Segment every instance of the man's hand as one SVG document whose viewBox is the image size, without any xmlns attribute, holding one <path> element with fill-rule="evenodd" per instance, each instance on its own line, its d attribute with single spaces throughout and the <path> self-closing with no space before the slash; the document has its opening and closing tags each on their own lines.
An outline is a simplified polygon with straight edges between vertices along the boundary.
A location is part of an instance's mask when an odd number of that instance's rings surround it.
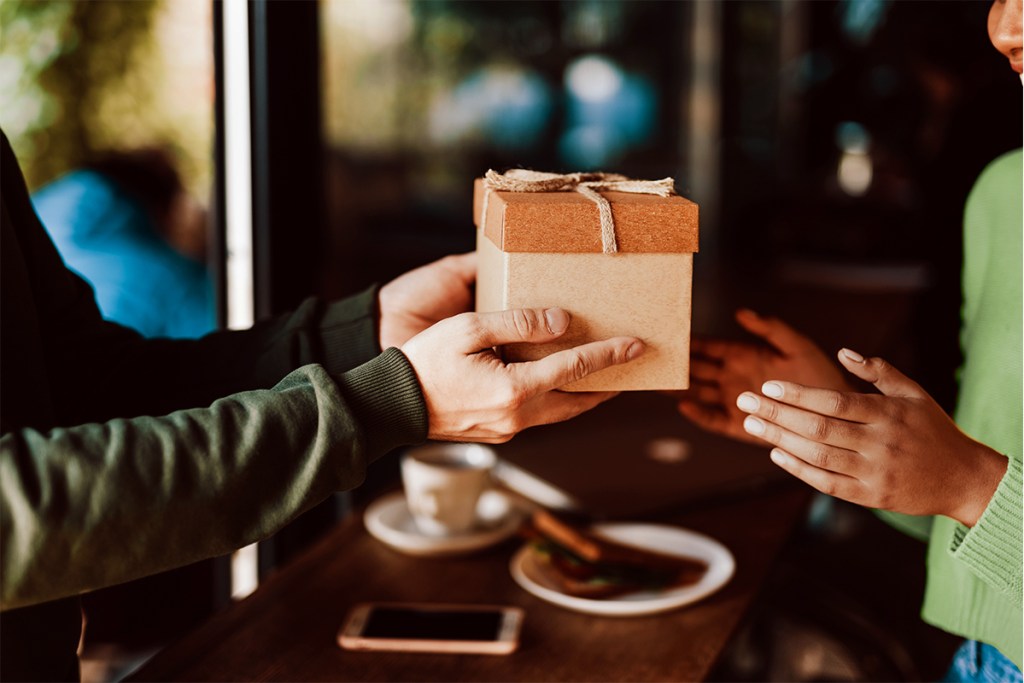
<svg viewBox="0 0 1024 683">
<path fill-rule="evenodd" d="M 413 337 L 437 322 L 472 309 L 472 287 L 476 278 L 476 253 L 449 256 L 406 273 L 383 286 L 379 292 L 380 328 L 380 348 L 400 347 Z"/>
<path fill-rule="evenodd" d="M 644 345 L 638 338 L 622 337 L 589 343 L 554 353 L 536 361 L 505 364 L 495 352 L 494 347 L 513 342 L 549 342 L 561 336 L 569 326 L 569 315 L 563 309 L 523 309 L 481 314 L 466 313 L 444 320 L 408 341 L 401 349 L 412 365 L 421 383 L 429 415 L 429 439 L 502 443 L 527 427 L 566 420 L 590 409 L 615 395 L 608 392 L 580 393 L 560 392 L 558 388 L 602 369 L 634 359 L 643 353 Z"/>
<path fill-rule="evenodd" d="M 838 359 L 853 374 L 875 385 L 882 395 L 871 395 L 810 387 L 776 379 L 763 384 L 761 397 L 751 391 L 741 394 L 736 404 L 749 415 L 743 424 L 747 432 L 776 446 L 771 452 L 773 462 L 820 491 L 861 505 L 916 515 L 942 514 L 972 527 L 987 506 L 1006 470 L 1008 458 L 965 435 L 920 386 L 880 358 L 865 359 L 855 352 L 843 348 Z"/>
<path fill-rule="evenodd" d="M 692 388 L 681 395 L 678 406 L 680 412 L 702 428 L 741 440 L 761 444 L 763 440 L 750 436 L 743 428 L 744 413 L 736 407 L 736 398 L 744 391 L 754 391 L 771 377 L 839 390 L 851 389 L 836 365 L 809 339 L 778 319 L 761 317 L 752 311 L 743 309 L 736 312 L 736 319 L 741 326 L 764 341 L 764 345 L 720 340 L 694 339 L 692 343 L 691 374 Z"/>
</svg>

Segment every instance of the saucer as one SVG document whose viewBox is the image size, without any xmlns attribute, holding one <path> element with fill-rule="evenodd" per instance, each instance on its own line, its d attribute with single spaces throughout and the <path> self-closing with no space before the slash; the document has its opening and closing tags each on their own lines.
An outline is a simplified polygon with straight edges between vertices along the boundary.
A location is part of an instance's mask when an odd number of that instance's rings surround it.
<svg viewBox="0 0 1024 683">
<path fill-rule="evenodd" d="M 534 549 L 528 544 L 515 554 L 510 563 L 511 576 L 525 590 L 542 599 L 568 609 L 592 615 L 625 617 L 655 614 L 676 609 L 698 601 L 714 593 L 728 583 L 735 571 L 735 561 L 728 549 L 716 540 L 683 528 L 662 525 L 633 523 L 606 523 L 592 527 L 596 533 L 617 542 L 664 553 L 699 559 L 707 563 L 708 569 L 700 580 L 690 585 L 660 590 L 643 590 L 607 599 L 591 599 L 568 595 L 536 568 L 538 560 Z"/>
<path fill-rule="evenodd" d="M 497 491 L 491 490 L 482 495 L 478 504 L 478 514 L 480 522 L 477 528 L 465 533 L 448 536 L 435 536 L 424 533 L 416 524 L 409 510 L 404 494 L 400 491 L 385 496 L 368 506 L 364 515 L 364 523 L 368 532 L 377 539 L 396 550 L 413 556 L 443 556 L 477 551 L 501 542 L 514 534 L 519 527 L 525 515 L 524 511 L 517 507 L 509 497 Z"/>
</svg>

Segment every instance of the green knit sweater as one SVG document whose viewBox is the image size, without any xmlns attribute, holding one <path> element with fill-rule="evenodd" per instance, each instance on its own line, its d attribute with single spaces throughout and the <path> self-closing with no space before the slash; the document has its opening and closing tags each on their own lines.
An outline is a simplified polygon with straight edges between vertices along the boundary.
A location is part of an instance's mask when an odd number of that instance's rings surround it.
<svg viewBox="0 0 1024 683">
<path fill-rule="evenodd" d="M 25 184 L 6 137 L 0 134 L 0 510 L 0 680 L 70 680 L 78 678 L 76 651 L 82 623 L 77 594 L 225 553 L 269 535 L 333 492 L 358 486 L 369 463 L 394 446 L 422 441 L 427 435 L 427 411 L 417 379 L 405 356 L 395 348 L 381 353 L 376 338 L 376 290 L 329 305 L 310 299 L 293 312 L 241 332 L 218 332 L 198 340 L 143 339 L 138 333 L 101 319 L 90 286 L 65 267 L 31 207 Z"/>
<path fill-rule="evenodd" d="M 963 291 L 964 295 L 962 344 L 966 356 L 960 379 L 960 392 L 955 417 L 959 426 L 970 436 L 1009 456 L 1007 471 L 981 519 L 969 529 L 945 517 L 937 517 L 932 528 L 928 554 L 927 586 L 922 616 L 926 621 L 953 633 L 992 644 L 1021 667 L 1022 661 L 1022 451 L 1024 408 L 1022 401 L 1022 232 L 1022 153 L 1021 149 L 997 159 L 983 172 L 969 197 L 965 213 Z"/>
<path fill-rule="evenodd" d="M 931 520 L 927 561 L 927 582 L 922 615 L 925 621 L 952 633 L 994 645 L 1020 668 L 1022 664 L 1022 487 L 1022 431 L 1024 427 L 1024 406 L 1022 402 L 1022 304 L 1022 153 L 1020 149 L 995 160 L 981 175 L 969 197 L 965 213 L 962 329 L 961 340 L 965 355 L 955 420 L 965 433 L 1008 456 L 1008 468 L 985 512 L 974 527 L 968 528 L 942 515 Z M 907 530 L 922 519 L 889 515 L 882 515 Z"/>
</svg>

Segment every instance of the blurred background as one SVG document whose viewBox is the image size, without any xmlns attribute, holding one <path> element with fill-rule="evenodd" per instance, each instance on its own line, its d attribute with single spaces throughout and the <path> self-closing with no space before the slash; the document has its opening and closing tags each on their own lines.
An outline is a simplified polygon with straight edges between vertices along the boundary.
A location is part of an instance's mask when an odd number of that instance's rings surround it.
<svg viewBox="0 0 1024 683">
<path fill-rule="evenodd" d="M 318 2 L 207 2 L 203 0 L 4 0 L 0 7 L 0 125 L 9 137 L 34 192 L 111 152 L 158 148 L 173 161 L 184 191 L 204 212 L 199 235 L 166 233 L 170 246 L 208 270 L 220 324 L 235 324 L 290 308 L 305 296 L 341 297 L 449 253 L 473 249 L 472 180 L 490 168 L 523 167 L 550 171 L 607 170 L 644 178 L 675 177 L 677 190 L 701 205 L 701 252 L 695 260 L 694 330 L 732 335 L 731 310 L 741 304 L 791 319 L 828 349 L 844 345 L 887 356 L 951 409 L 955 395 L 962 207 L 971 184 L 986 163 L 1021 144 L 1021 86 L 986 37 L 987 2 L 836 0 L 641 2 L 610 0 L 487 2 L 440 0 L 322 0 Z M 193 579 L 220 587 L 199 605 L 166 593 L 176 615 L 150 644 L 202 618 L 223 601 L 226 569 L 210 565 Z M 263 576 L 318 533 L 314 522 L 262 551 L 258 570 Z M 343 497 L 312 515 L 322 521 L 345 513 L 351 501 Z M 241 182 L 243 211 L 232 210 L 232 188 Z M 233 155 L 230 137 L 243 131 L 242 157 Z M 231 49 L 242 50 L 243 71 L 232 70 Z M 395 474 L 382 466 L 374 475 L 383 487 Z M 838 337 L 836 319 L 848 323 Z"/>
<path fill-rule="evenodd" d="M 267 268 L 290 276 L 254 285 L 275 291 L 255 314 L 288 308 L 304 295 L 341 296 L 447 253 L 471 249 L 471 179 L 487 169 L 615 170 L 637 177 L 674 176 L 679 192 L 701 203 L 703 231 L 697 278 L 748 273 L 785 282 L 916 293 L 912 315 L 928 312 L 915 329 L 938 335 L 918 351 L 946 354 L 920 366 L 939 369 L 933 389 L 948 403 L 952 394 L 956 322 L 961 210 L 966 193 L 983 164 L 1021 143 L 1021 94 L 985 35 L 987 3 L 868 0 L 744 2 L 474 2 L 439 0 L 328 0 L 266 8 L 265 37 L 251 39 L 253 117 L 265 97 L 267 150 L 251 162 L 270 166 L 265 210 L 297 220 L 275 222 L 275 234 L 292 233 Z M 34 190 L 108 151 L 157 147 L 171 152 L 186 190 L 203 206 L 217 206 L 217 102 L 223 99 L 224 78 L 218 79 L 220 9 L 202 0 L 160 0 L 72 2 L 6 0 L 0 7 L 0 119 Z M 273 170 L 295 160 L 303 183 L 274 183 Z M 214 235 L 203 256 L 225 259 Z M 214 211 L 210 230 L 226 229 Z M 289 79 L 311 87 L 286 91 Z"/>
</svg>

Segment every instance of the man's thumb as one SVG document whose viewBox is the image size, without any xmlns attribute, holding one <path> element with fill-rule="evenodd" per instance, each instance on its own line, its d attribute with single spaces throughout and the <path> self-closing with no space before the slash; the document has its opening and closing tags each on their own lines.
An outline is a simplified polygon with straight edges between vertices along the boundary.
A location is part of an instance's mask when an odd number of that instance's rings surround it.
<svg viewBox="0 0 1024 683">
<path fill-rule="evenodd" d="M 569 328 L 570 316 L 565 310 L 557 308 L 545 309 L 516 309 L 480 314 L 466 314 L 475 317 L 474 332 L 471 336 L 473 345 L 478 350 L 510 343 L 523 342 L 541 343 L 551 341 L 560 336 Z"/>
</svg>

